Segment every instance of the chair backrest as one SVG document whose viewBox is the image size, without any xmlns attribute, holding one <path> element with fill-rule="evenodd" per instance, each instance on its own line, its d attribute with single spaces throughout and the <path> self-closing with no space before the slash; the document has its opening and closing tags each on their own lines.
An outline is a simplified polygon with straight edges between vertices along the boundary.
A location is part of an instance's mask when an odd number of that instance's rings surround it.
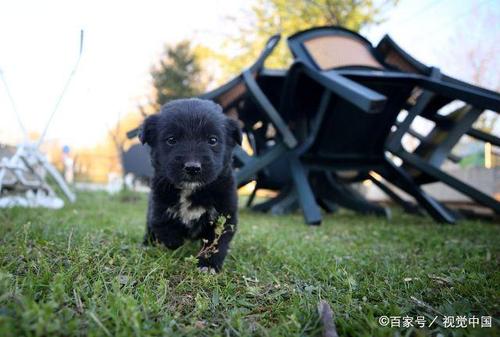
<svg viewBox="0 0 500 337">
<path fill-rule="evenodd" d="M 385 35 L 381 40 L 376 47 L 377 52 L 383 59 L 385 63 L 401 71 L 427 76 L 442 80 L 444 76 L 440 73 L 439 69 L 427 66 L 414 58 L 396 43 L 389 35 Z M 453 99 L 438 95 L 434 95 L 419 114 L 422 117 L 430 119 L 434 116 L 437 111 L 446 105 L 453 101 Z M 416 90 L 409 103 L 410 107 L 415 105 L 424 92 L 423 90 Z"/>
<path fill-rule="evenodd" d="M 377 55 L 388 65 L 390 65 L 399 70 L 426 76 L 430 76 L 433 68 L 426 65 L 417 60 L 409 54 L 394 41 L 389 35 L 385 35 L 381 40 L 376 47 Z M 471 84 L 443 74 L 442 73 L 439 79 L 445 82 L 463 87 L 490 95 L 495 95 L 499 93 Z"/>
<path fill-rule="evenodd" d="M 282 103 L 290 119 L 302 124 L 299 128 L 302 134 L 313 139 L 313 143 L 303 156 L 304 160 L 319 163 L 323 161 L 351 169 L 380 162 L 384 159 L 385 143 L 397 116 L 410 95 L 413 86 L 382 79 L 356 78 L 355 81 L 387 97 L 385 108 L 377 113 L 368 113 L 339 97 L 333 95 L 327 103 L 323 102 L 325 109 L 323 117 L 319 117 L 325 90 L 319 84 L 305 76 L 297 76 L 295 87 L 295 94 L 292 101 Z M 288 44 L 295 58 L 320 72 L 333 70 L 363 69 L 381 71 L 392 69 L 386 65 L 368 40 L 356 33 L 340 27 L 319 27 L 296 33 L 288 38 Z M 304 123 L 315 124 L 319 130 L 304 130 Z"/>
<path fill-rule="evenodd" d="M 427 66 L 414 58 L 398 45 L 396 43 L 389 35 L 385 35 L 376 47 L 377 52 L 386 64 L 392 66 L 398 70 L 426 76 L 431 76 L 433 72 L 436 68 Z M 457 79 L 443 74 L 439 73 L 438 80 L 463 87 L 467 89 L 490 95 L 498 95 L 498 93 Z M 453 100 L 453 99 L 443 96 L 435 95 L 432 101 L 429 102 L 429 106 L 420 115 L 424 117 L 429 117 L 439 109 Z"/>
<path fill-rule="evenodd" d="M 412 56 L 407 53 L 398 45 L 392 39 L 389 35 L 385 35 L 375 48 L 385 63 L 392 66 L 398 70 L 428 76 L 431 74 L 432 68 L 427 66 L 413 58 Z"/>
<path fill-rule="evenodd" d="M 385 65 L 381 61 L 368 40 L 356 33 L 340 27 L 331 26 L 314 28 L 296 33 L 288 38 L 288 45 L 294 57 L 299 59 L 318 69 L 323 70 L 336 69 L 344 67 L 363 67 L 375 69 L 384 69 Z"/>
</svg>

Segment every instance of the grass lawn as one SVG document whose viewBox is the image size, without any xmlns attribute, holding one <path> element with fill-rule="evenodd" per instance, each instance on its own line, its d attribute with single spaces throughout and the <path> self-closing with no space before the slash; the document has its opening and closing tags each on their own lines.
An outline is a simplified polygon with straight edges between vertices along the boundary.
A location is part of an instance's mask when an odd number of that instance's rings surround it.
<svg viewBox="0 0 500 337">
<path fill-rule="evenodd" d="M 198 272 L 194 258 L 198 245 L 193 243 L 173 252 L 160 248 L 144 248 L 140 245 L 144 227 L 146 196 L 133 194 L 112 196 L 90 192 L 80 194 L 77 203 L 57 211 L 26 209 L 0 210 L 0 336 L 244 336 L 322 336 L 316 304 L 322 299 L 328 301 L 335 314 L 335 321 L 339 336 L 421 336 L 441 334 L 445 336 L 494 336 L 499 334 L 500 294 L 500 227 L 496 224 L 468 221 L 455 226 L 434 224 L 430 219 L 396 214 L 390 223 L 380 218 L 359 216 L 349 212 L 326 216 L 322 226 L 314 228 L 304 226 L 301 215 L 274 217 L 242 210 L 239 228 L 222 274 L 214 275 Z M 493 316 L 492 328 L 467 328 L 443 329 L 441 316 Z M 438 315 L 439 317 L 429 329 L 381 327 L 377 319 L 381 316 L 425 316 L 427 326 Z"/>
</svg>

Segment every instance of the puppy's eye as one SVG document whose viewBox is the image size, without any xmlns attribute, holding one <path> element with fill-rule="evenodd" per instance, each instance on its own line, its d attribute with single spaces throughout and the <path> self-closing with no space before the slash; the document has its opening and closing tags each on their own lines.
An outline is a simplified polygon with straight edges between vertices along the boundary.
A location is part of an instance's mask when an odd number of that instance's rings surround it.
<svg viewBox="0 0 500 337">
<path fill-rule="evenodd" d="M 213 136 L 212 136 L 208 138 L 208 143 L 211 145 L 216 145 L 218 141 L 217 137 Z"/>
<path fill-rule="evenodd" d="M 172 145 L 176 144 L 177 140 L 176 141 L 175 137 L 168 137 L 166 141 L 168 143 L 166 144 Z"/>
</svg>

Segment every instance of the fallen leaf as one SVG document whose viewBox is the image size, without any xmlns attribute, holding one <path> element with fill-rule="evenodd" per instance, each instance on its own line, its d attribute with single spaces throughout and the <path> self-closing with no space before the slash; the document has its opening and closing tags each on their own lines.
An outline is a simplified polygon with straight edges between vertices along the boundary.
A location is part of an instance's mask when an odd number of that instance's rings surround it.
<svg viewBox="0 0 500 337">
<path fill-rule="evenodd" d="M 203 329 L 207 326 L 206 325 L 205 321 L 196 321 L 194 324 L 195 328 L 199 329 Z"/>
<path fill-rule="evenodd" d="M 451 279 L 447 277 L 443 277 L 434 275 L 428 275 L 430 279 L 434 280 L 435 281 L 440 284 L 452 285 L 452 281 Z"/>
</svg>

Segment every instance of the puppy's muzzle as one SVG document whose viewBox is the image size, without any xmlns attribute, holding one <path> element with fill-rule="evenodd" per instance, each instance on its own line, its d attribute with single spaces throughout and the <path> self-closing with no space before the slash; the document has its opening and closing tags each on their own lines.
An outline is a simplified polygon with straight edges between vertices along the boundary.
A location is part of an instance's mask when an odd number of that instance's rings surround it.
<svg viewBox="0 0 500 337">
<path fill-rule="evenodd" d="M 184 164 L 184 172 L 190 176 L 196 176 L 200 174 L 202 169 L 201 164 L 200 162 L 194 161 L 189 161 Z"/>
</svg>

